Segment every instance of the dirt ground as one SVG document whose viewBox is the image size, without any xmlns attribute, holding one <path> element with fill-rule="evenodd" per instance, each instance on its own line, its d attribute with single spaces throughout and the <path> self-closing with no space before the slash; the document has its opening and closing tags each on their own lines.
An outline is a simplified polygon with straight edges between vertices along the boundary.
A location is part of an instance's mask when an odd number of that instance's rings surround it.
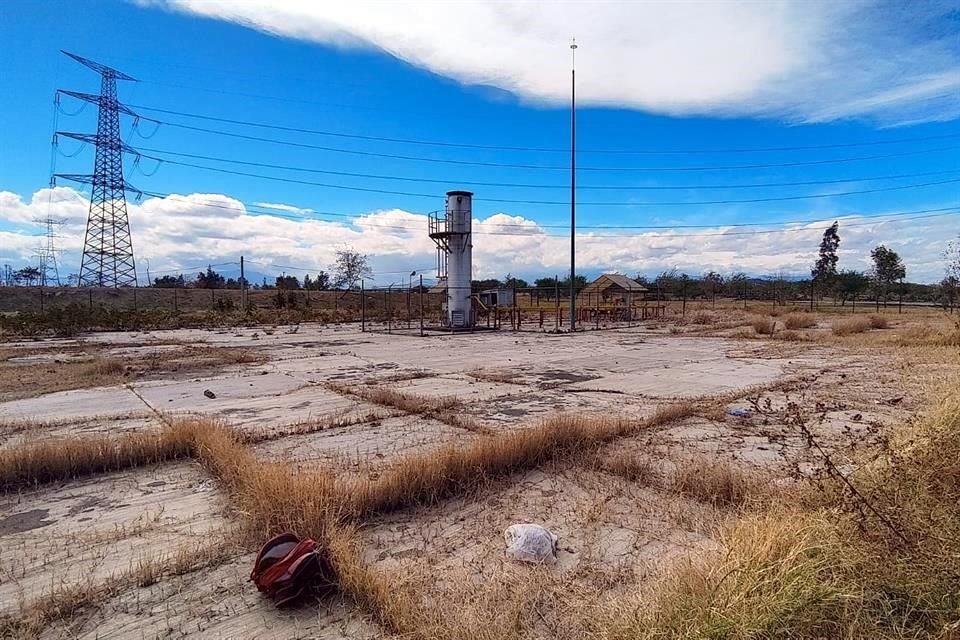
<svg viewBox="0 0 960 640">
<path fill-rule="evenodd" d="M 877 345 L 831 339 L 828 318 L 797 342 L 745 335 L 735 327 L 675 324 L 564 335 L 499 332 L 421 337 L 359 332 L 356 326 L 300 325 L 297 330 L 255 328 L 97 334 L 68 341 L 35 341 L 2 345 L 0 401 L 0 451 L 47 439 L 68 439 L 158 430 L 171 416 L 205 414 L 248 435 L 258 460 L 289 463 L 291 472 L 320 465 L 341 474 L 374 477 L 401 458 L 451 443 L 462 444 L 527 427 L 556 412 L 642 419 L 664 406 L 690 403 L 693 415 L 609 443 L 596 460 L 555 463 L 505 479 L 488 491 L 373 518 L 360 529 L 366 561 L 421 585 L 424 597 L 463 602 L 489 585 L 520 580 L 529 568 L 506 561 L 502 530 L 519 521 L 543 524 L 559 535 L 558 563 L 548 570 L 555 586 L 609 598 L 626 584 L 642 584 L 669 562 L 713 546 L 713 529 L 730 511 L 651 480 L 624 478 L 602 463 L 620 457 L 647 462 L 655 478 L 690 460 L 726 461 L 759 474 L 771 485 L 784 484 L 820 465 L 805 436 L 770 416 L 791 401 L 810 411 L 812 432 L 842 463 L 918 413 L 942 368 Z M 0 494 L 0 614 L 14 615 L 29 603 L 79 584 L 106 582 L 144 569 L 184 548 L 216 542 L 237 517 L 217 481 L 194 461 L 182 460 Z M 148 637 L 379 638 L 387 635 L 354 604 L 335 597 L 279 612 L 261 598 L 247 578 L 253 555 L 238 549 L 199 571 L 160 571 L 149 579 L 113 584 L 97 602 L 43 628 L 42 638 Z M 23 385 L 59 375 L 76 359 L 126 362 L 120 378 L 70 370 L 73 383 L 45 382 L 39 395 L 11 383 L 6 370 L 27 367 Z M 370 388 L 449 403 L 449 409 L 425 415 L 371 400 Z M 895 318 L 890 332 L 915 320 Z M 145 362 L 155 363 L 149 372 L 134 373 Z M 544 637 L 556 635 L 545 618 Z"/>
</svg>

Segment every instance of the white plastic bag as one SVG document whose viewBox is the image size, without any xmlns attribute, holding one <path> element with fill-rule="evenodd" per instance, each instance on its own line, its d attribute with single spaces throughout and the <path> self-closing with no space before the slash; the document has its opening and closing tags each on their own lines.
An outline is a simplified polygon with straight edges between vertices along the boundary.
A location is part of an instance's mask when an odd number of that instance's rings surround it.
<svg viewBox="0 0 960 640">
<path fill-rule="evenodd" d="M 556 553 L 558 537 L 547 529 L 539 525 L 533 524 L 515 524 L 507 528 L 504 533 L 504 538 L 507 546 L 506 553 L 509 558 L 517 561 L 531 563 L 552 563 L 556 561 Z"/>
</svg>

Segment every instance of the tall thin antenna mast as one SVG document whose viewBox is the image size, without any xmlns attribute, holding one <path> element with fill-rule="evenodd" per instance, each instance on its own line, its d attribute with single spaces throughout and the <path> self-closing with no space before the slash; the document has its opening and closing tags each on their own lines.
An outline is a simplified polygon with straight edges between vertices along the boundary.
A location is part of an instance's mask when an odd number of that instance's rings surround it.
<svg viewBox="0 0 960 640">
<path fill-rule="evenodd" d="M 570 252 L 570 332 L 576 331 L 576 285 L 575 248 L 576 220 L 576 158 L 575 154 L 576 136 L 576 111 L 575 80 L 575 52 L 578 47 L 574 38 L 570 44 L 571 54 L 571 105 L 570 109 L 571 121 L 571 136 L 570 211 L 571 221 Z"/>
</svg>

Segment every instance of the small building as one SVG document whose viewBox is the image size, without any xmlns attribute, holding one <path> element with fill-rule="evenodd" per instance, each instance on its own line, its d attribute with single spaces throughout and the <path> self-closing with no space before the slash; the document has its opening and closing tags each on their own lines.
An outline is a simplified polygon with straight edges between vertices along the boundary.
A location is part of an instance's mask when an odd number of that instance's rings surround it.
<svg viewBox="0 0 960 640">
<path fill-rule="evenodd" d="M 483 290 L 479 294 L 479 301 L 483 306 L 488 308 L 496 306 L 509 306 L 513 305 L 514 299 L 514 293 L 512 288 L 502 287 Z"/>
<path fill-rule="evenodd" d="M 604 304 L 621 304 L 625 305 L 644 300 L 649 290 L 645 287 L 632 279 L 620 274 L 603 274 L 583 288 L 578 294 L 578 298 L 586 301 L 594 301 Z"/>
</svg>

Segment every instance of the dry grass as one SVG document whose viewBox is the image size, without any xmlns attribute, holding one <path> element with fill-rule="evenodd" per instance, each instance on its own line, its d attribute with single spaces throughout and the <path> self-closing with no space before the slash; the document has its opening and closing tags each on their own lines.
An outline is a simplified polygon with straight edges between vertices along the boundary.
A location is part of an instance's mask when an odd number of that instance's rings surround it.
<svg viewBox="0 0 960 640">
<path fill-rule="evenodd" d="M 834 319 L 831 325 L 831 330 L 834 335 L 840 336 L 844 336 L 866 332 L 873 327 L 870 318 L 863 316 L 856 316 L 850 318 Z"/>
<path fill-rule="evenodd" d="M 190 345 L 174 350 L 159 350 L 121 357 L 99 352 L 92 346 L 65 348 L 61 350 L 49 349 L 23 353 L 17 355 L 40 355 L 46 359 L 40 361 L 8 362 L 0 364 L 0 401 L 32 397 L 54 392 L 119 384 L 134 379 L 172 373 L 205 371 L 238 364 L 249 364 L 263 361 L 265 357 L 249 350 L 229 347 L 211 347 Z M 157 348 L 170 345 L 150 345 Z"/>
<path fill-rule="evenodd" d="M 896 337 L 896 345 L 906 347 L 960 347 L 960 320 L 951 327 L 940 327 L 927 323 L 909 326 L 898 331 Z"/>
<path fill-rule="evenodd" d="M 776 322 L 773 318 L 762 316 L 755 316 L 750 321 L 750 325 L 757 335 L 774 335 L 776 328 Z"/>
<path fill-rule="evenodd" d="M 478 369 L 466 373 L 466 375 L 476 380 L 485 382 L 511 384 L 523 385 L 523 382 L 517 381 L 517 374 L 506 370 L 484 369 Z"/>
<path fill-rule="evenodd" d="M 776 333 L 775 337 L 777 339 L 786 342 L 804 342 L 809 341 L 812 339 L 805 334 L 798 331 L 790 330 L 787 330 Z"/>
<path fill-rule="evenodd" d="M 890 324 L 889 319 L 885 316 L 877 314 L 872 314 L 868 316 L 870 325 L 872 329 L 885 329 L 889 328 Z"/>
<path fill-rule="evenodd" d="M 494 480 L 561 457 L 587 453 L 600 443 L 632 429 L 634 424 L 617 419 L 562 415 L 548 418 L 537 426 L 482 438 L 468 445 L 450 444 L 423 455 L 408 456 L 393 464 L 388 471 L 375 481 L 356 481 L 345 492 L 351 501 L 350 511 L 360 517 L 413 505 L 433 504 L 447 497 L 475 492 Z"/>
<path fill-rule="evenodd" d="M 960 537 L 960 392 L 955 384 L 924 423 L 899 430 L 886 454 L 850 476 L 859 492 L 888 522 L 881 521 L 841 484 L 828 477 L 826 484 L 812 485 L 793 508 L 773 506 L 725 525 L 719 534 L 720 550 L 678 564 L 664 574 L 653 597 L 640 592 L 609 605 L 597 619 L 593 637 L 606 639 L 719 638 L 882 638 L 902 640 L 920 638 L 954 639 L 960 627 L 960 591 L 956 590 Z"/>
<path fill-rule="evenodd" d="M 721 551 L 678 563 L 663 578 L 652 602 L 640 594 L 617 601 L 599 616 L 596 637 L 606 639 L 683 639 L 802 638 L 839 637 L 834 622 L 843 611 L 850 596 L 834 576 L 836 563 L 843 561 L 843 550 L 829 525 L 789 513 L 772 512 L 745 518 L 723 530 L 720 537 Z"/>
<path fill-rule="evenodd" d="M 659 474 L 656 466 L 649 457 L 641 456 L 628 452 L 619 452 L 612 455 L 606 456 L 597 455 L 595 463 L 596 467 L 603 471 L 619 476 L 642 485 L 652 485 L 657 483 L 659 479 Z"/>
<path fill-rule="evenodd" d="M 817 327 L 817 319 L 814 315 L 807 313 L 791 313 L 786 315 L 782 319 L 785 327 L 792 330 Z"/>
<path fill-rule="evenodd" d="M 739 507 L 760 496 L 765 492 L 767 479 L 728 461 L 720 461 L 704 457 L 695 457 L 675 462 L 676 467 L 670 481 L 670 487 L 682 495 L 719 507 Z"/>
<path fill-rule="evenodd" d="M 164 576 L 183 575 L 220 564 L 240 550 L 231 543 L 229 535 L 223 536 L 215 535 L 200 543 L 184 545 L 158 556 L 137 558 L 128 569 L 99 582 L 92 581 L 55 586 L 51 591 L 21 606 L 20 616 L 0 617 L 0 638 L 34 638 L 39 636 L 44 627 L 55 621 L 70 618 L 82 610 L 96 605 L 133 587 L 144 587 L 155 583 Z"/>
<path fill-rule="evenodd" d="M 420 415 L 431 417 L 462 408 L 462 403 L 457 397 L 430 397 L 417 394 L 401 392 L 391 388 L 366 386 L 362 387 L 352 387 L 348 385 L 333 383 L 327 383 L 327 387 L 335 392 L 355 396 L 375 404 L 396 408 L 409 414 Z"/>
<path fill-rule="evenodd" d="M 713 325 L 719 320 L 716 314 L 707 310 L 700 310 L 693 313 L 690 317 L 690 323 L 696 325 Z"/>
<path fill-rule="evenodd" d="M 192 423 L 178 423 L 153 433 L 132 433 L 117 438 L 104 436 L 75 439 L 54 439 L 36 443 L 0 449 L 0 491 L 18 490 L 49 482 L 62 481 L 86 475 L 120 470 L 192 455 L 195 434 Z"/>
</svg>

